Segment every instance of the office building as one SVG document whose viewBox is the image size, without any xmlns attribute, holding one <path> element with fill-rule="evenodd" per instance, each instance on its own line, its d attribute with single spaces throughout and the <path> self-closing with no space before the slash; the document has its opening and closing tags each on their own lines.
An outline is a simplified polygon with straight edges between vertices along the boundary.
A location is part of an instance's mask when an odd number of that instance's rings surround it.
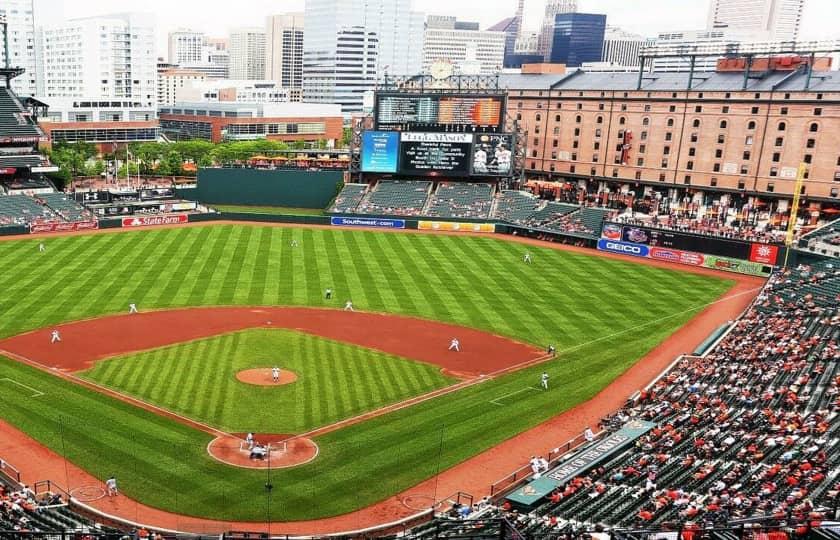
<svg viewBox="0 0 840 540">
<path fill-rule="evenodd" d="M 157 86 L 158 96 L 157 105 L 172 105 L 177 101 L 179 91 L 187 87 L 191 87 L 206 80 L 206 75 L 198 71 L 182 68 L 170 68 L 158 73 L 158 82 Z"/>
<path fill-rule="evenodd" d="M 500 71 L 504 62 L 505 45 L 507 37 L 505 33 L 500 31 L 480 31 L 478 23 L 457 21 L 455 17 L 430 15 L 427 20 L 424 39 L 423 62 L 423 71 L 427 72 L 432 64 L 441 60 L 451 62 L 456 69 L 466 74 L 493 74 Z M 469 62 L 470 66 L 464 65 Z"/>
<path fill-rule="evenodd" d="M 540 31 L 538 37 L 536 52 L 544 57 L 544 61 L 550 61 L 554 37 L 555 22 L 557 14 L 577 13 L 577 0 L 546 0 L 545 9 Z"/>
<path fill-rule="evenodd" d="M 642 36 L 626 32 L 618 28 L 608 26 L 605 31 L 601 57 L 601 61 L 609 64 L 621 66 L 640 66 L 639 54 L 642 46 L 649 42 Z"/>
<path fill-rule="evenodd" d="M 153 107 L 157 101 L 157 64 L 155 54 L 155 22 L 153 17 L 145 14 L 125 13 L 69 20 L 39 29 L 37 36 L 37 53 L 40 57 L 37 96 L 41 98 L 63 98 L 110 99 L 130 101 L 144 107 Z"/>
<path fill-rule="evenodd" d="M 231 79 L 261 79 L 265 76 L 266 46 L 266 34 L 264 28 L 254 27 L 250 28 L 239 28 L 231 30 L 230 36 L 229 55 L 229 75 Z"/>
<path fill-rule="evenodd" d="M 21 96 L 33 96 L 36 92 L 36 82 L 37 78 L 36 61 L 34 14 L 34 7 L 33 0 L 3 0 L 0 4 L 0 17 L 7 23 L 6 30 L 5 43 L 0 39 L 0 47 L 3 51 L 2 62 L 8 61 L 10 67 L 19 67 L 25 70 L 24 74 L 11 80 L 11 87 L 15 93 Z M 8 50 L 4 49 L 8 42 Z"/>
<path fill-rule="evenodd" d="M 265 139 L 292 142 L 303 141 L 312 142 L 325 141 L 331 148 L 343 136 L 343 118 L 340 106 L 328 104 L 294 103 L 269 103 L 265 104 L 184 102 L 160 108 L 160 121 L 162 130 L 173 140 L 202 139 L 218 143 L 230 140 L 250 140 Z"/>
<path fill-rule="evenodd" d="M 499 31 L 505 33 L 505 45 L 503 67 L 507 68 L 512 67 L 515 62 L 516 48 L 516 42 L 520 35 L 524 18 L 524 0 L 518 0 L 517 10 L 514 16 L 506 18 L 486 29 L 489 31 Z"/>
<path fill-rule="evenodd" d="M 365 93 L 372 91 L 377 79 L 389 75 L 413 75 L 422 71 L 424 18 L 421 13 L 411 12 L 411 0 L 307 0 L 304 20 L 305 30 L 303 80 L 305 101 L 341 104 L 346 114 L 362 111 Z"/>
<path fill-rule="evenodd" d="M 157 108 L 155 104 L 148 105 L 129 99 L 109 99 L 105 101 L 96 98 L 50 97 L 41 100 L 49 106 L 48 115 L 39 117 L 39 125 L 47 136 L 47 144 L 85 142 L 96 145 L 100 151 L 109 152 L 117 148 L 124 148 L 127 143 L 150 142 L 157 140 L 160 131 L 157 116 Z"/>
<path fill-rule="evenodd" d="M 304 22 L 303 13 L 292 13 L 266 17 L 266 40 L 265 79 L 276 81 L 284 88 L 298 90 L 299 95 L 302 88 L 303 70 Z"/>
<path fill-rule="evenodd" d="M 202 48 L 204 44 L 204 35 L 200 32 L 189 30 L 177 30 L 168 34 L 168 61 L 173 64 L 180 65 L 199 63 L 202 57 Z"/>
<path fill-rule="evenodd" d="M 556 15 L 555 21 L 554 38 L 551 50 L 551 63 L 564 64 L 569 67 L 579 67 L 585 62 L 600 62 L 604 41 L 606 21 L 606 15 L 600 14 L 578 13 L 565 13 Z"/>
<path fill-rule="evenodd" d="M 750 32 L 764 34 L 757 40 L 762 41 L 796 41 L 798 38 L 805 0 L 711 0 L 707 24 L 707 30 L 712 30 L 721 27 L 740 32 Z"/>
<path fill-rule="evenodd" d="M 182 102 L 204 102 L 209 103 L 216 102 L 255 103 L 276 103 L 293 101 L 292 96 L 292 90 L 282 87 L 277 81 L 269 80 L 197 80 L 176 90 L 175 95 L 175 103 Z M 174 103 L 167 103 L 172 106 Z"/>
</svg>

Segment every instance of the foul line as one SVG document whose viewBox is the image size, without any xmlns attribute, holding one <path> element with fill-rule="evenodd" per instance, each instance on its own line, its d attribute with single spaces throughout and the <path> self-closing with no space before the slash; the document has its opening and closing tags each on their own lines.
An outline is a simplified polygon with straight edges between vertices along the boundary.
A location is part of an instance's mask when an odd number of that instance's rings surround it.
<svg viewBox="0 0 840 540">
<path fill-rule="evenodd" d="M 509 393 L 489 401 L 491 403 L 499 406 L 503 406 L 503 404 L 497 402 L 508 397 L 530 390 L 535 391 L 539 389 L 529 386 L 519 390 Z"/>
<path fill-rule="evenodd" d="M 39 397 L 45 395 L 45 393 L 38 390 L 8 377 L 3 377 L 5 378 L 0 378 L 0 381 L 7 381 L 14 384 L 27 389 L 34 393 L 28 397 L 32 398 Z"/>
</svg>

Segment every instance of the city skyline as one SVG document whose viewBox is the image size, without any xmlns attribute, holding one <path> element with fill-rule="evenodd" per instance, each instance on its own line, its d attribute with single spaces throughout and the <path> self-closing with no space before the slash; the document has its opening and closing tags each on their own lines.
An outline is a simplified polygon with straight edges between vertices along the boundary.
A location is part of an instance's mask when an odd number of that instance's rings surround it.
<svg viewBox="0 0 840 540">
<path fill-rule="evenodd" d="M 219 10 L 208 9 L 207 4 L 196 0 L 184 0 L 175 4 L 161 0 L 146 0 L 141 11 L 155 14 L 157 21 L 156 54 L 166 57 L 168 33 L 183 27 L 203 32 L 209 36 L 227 36 L 231 28 L 239 26 L 264 26 L 267 15 L 304 10 L 305 0 L 290 0 L 280 5 L 271 0 L 245 0 L 251 9 L 241 9 L 223 13 Z M 697 30 L 705 27 L 711 0 L 639 0 L 633 3 L 622 0 L 579 0 L 579 12 L 605 13 L 609 25 L 653 38 L 657 33 L 678 30 Z M 455 2 L 444 0 L 412 0 L 413 10 L 436 15 L 453 15 L 462 20 L 478 21 L 483 29 L 515 13 L 516 4 L 515 0 L 484 0 L 480 3 L 470 0 Z M 137 3 L 127 0 L 90 0 L 75 6 L 70 14 L 61 0 L 36 0 L 36 25 L 66 18 L 74 18 L 137 10 Z M 830 14 L 834 0 L 806 0 L 800 36 L 803 40 L 832 38 L 840 38 L 840 34 Z M 538 30 L 541 21 L 545 0 L 525 0 L 525 30 Z"/>
</svg>

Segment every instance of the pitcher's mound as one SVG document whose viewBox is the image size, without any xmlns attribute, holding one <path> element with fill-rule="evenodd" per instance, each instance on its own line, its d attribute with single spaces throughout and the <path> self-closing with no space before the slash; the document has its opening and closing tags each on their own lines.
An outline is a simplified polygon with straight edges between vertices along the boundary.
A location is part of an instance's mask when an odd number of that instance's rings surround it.
<svg viewBox="0 0 840 540">
<path fill-rule="evenodd" d="M 285 369 L 281 369 L 278 381 L 273 381 L 272 368 L 255 368 L 253 369 L 248 369 L 237 372 L 236 377 L 238 381 L 248 384 L 262 386 L 276 386 L 288 384 L 295 382 L 298 378 L 297 374 L 291 371 Z"/>
<path fill-rule="evenodd" d="M 254 441 L 267 450 L 262 459 L 252 458 L 251 453 L 244 441 L 247 434 L 239 433 L 225 436 L 220 436 L 210 442 L 207 449 L 209 454 L 215 459 L 226 464 L 239 467 L 256 469 L 277 468 L 288 468 L 304 464 L 316 458 L 320 450 L 316 443 L 308 438 L 285 434 L 254 434 Z"/>
</svg>

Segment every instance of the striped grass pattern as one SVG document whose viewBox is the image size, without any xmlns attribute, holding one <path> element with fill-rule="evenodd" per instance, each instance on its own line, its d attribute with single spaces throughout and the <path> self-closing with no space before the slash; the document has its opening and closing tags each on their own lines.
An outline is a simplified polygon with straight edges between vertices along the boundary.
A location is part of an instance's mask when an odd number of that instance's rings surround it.
<svg viewBox="0 0 840 540">
<path fill-rule="evenodd" d="M 222 304 L 324 306 L 323 289 L 332 286 L 339 302 L 351 297 L 357 309 L 408 314 L 485 329 L 536 344 L 554 343 L 562 354 L 558 360 L 517 372 L 317 437 L 320 457 L 303 467 L 271 472 L 274 486 L 269 513 L 273 520 L 312 519 L 344 513 L 380 501 L 589 399 L 729 287 L 729 281 L 580 254 L 529 247 L 534 263 L 522 264 L 523 246 L 491 238 L 465 237 L 252 226 L 211 226 L 48 239 L 46 254 L 37 253 L 37 240 L 0 242 L 0 269 L 7 278 L 0 294 L 0 336 L 64 321 L 125 311 L 129 302 L 137 302 L 141 309 Z M 207 435 L 13 361 L 0 357 L 0 417 L 101 478 L 117 474 L 123 492 L 146 503 L 176 512 L 219 519 L 266 520 L 265 473 L 229 468 L 206 456 Z M 550 374 L 551 390 L 523 392 L 523 388 L 536 385 L 543 370 Z M 34 399 L 27 388 L 2 381 L 6 377 L 45 394 Z M 134 384 L 150 386 L 149 373 L 138 372 Z M 176 383 L 160 382 L 161 392 L 178 392 Z"/>
<path fill-rule="evenodd" d="M 439 388 L 455 381 L 442 375 L 438 367 L 405 359 L 380 352 L 288 330 L 255 329 L 210 338 L 111 359 L 99 363 L 81 376 L 229 432 L 301 433 Z M 274 367 L 293 371 L 299 378 L 294 384 L 281 386 L 254 386 L 237 381 L 234 374 L 245 369 Z"/>
</svg>

